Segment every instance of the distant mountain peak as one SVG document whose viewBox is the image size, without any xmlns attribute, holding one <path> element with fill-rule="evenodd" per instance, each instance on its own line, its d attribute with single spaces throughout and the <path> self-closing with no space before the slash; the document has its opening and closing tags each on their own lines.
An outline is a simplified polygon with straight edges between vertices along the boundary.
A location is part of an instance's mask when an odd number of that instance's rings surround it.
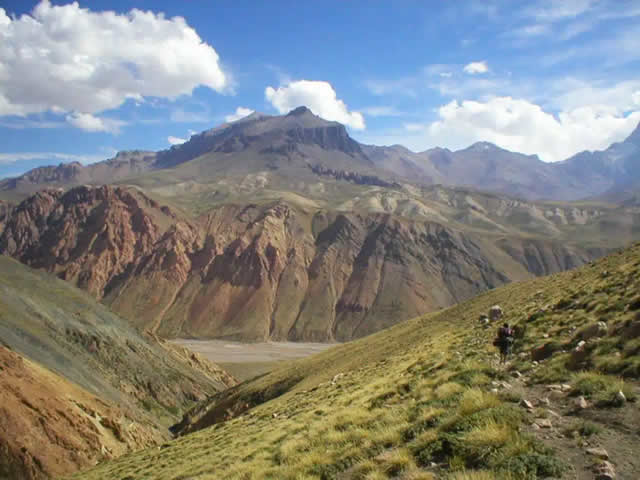
<svg viewBox="0 0 640 480">
<path fill-rule="evenodd" d="M 300 106 L 288 112 L 287 116 L 298 116 L 306 114 L 313 114 L 309 108 L 305 106 Z"/>
<path fill-rule="evenodd" d="M 485 141 L 480 141 L 474 143 L 466 149 L 468 150 L 481 151 L 490 151 L 503 150 L 503 149 L 492 143 Z"/>
<path fill-rule="evenodd" d="M 640 146 L 640 121 L 632 133 L 626 138 L 625 143 L 632 143 L 636 145 Z"/>
</svg>

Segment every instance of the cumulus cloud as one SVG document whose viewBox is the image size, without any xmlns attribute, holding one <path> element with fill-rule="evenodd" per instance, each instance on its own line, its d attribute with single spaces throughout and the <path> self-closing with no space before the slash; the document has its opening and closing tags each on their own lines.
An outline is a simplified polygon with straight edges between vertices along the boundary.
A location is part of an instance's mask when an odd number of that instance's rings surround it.
<svg viewBox="0 0 640 480">
<path fill-rule="evenodd" d="M 631 133 L 640 120 L 640 110 L 624 115 L 614 108 L 599 105 L 585 106 L 561 112 L 556 115 L 546 112 L 540 106 L 526 100 L 509 97 L 495 97 L 483 102 L 473 101 L 453 101 L 439 108 L 438 113 L 439 119 L 425 127 L 424 134 L 429 141 L 454 148 L 460 148 L 476 141 L 489 141 L 507 149 L 528 154 L 538 154 L 543 161 L 557 161 L 565 159 L 581 150 L 599 150 L 607 148 L 611 143 L 622 140 Z"/>
<path fill-rule="evenodd" d="M 486 61 L 479 61 L 477 62 L 472 62 L 464 66 L 463 71 L 469 74 L 480 74 L 487 73 L 489 69 Z"/>
<path fill-rule="evenodd" d="M 229 88 L 230 79 L 221 67 L 218 55 L 213 47 L 204 42 L 182 17 L 167 18 L 162 14 L 134 9 L 124 15 L 109 11 L 95 12 L 74 3 L 55 7 L 47 0 L 42 0 L 29 15 L 11 19 L 0 7 L 0 115 L 24 115 L 47 111 L 70 113 L 69 123 L 93 131 L 110 131 L 103 120 L 91 115 L 121 106 L 128 98 L 140 101 L 145 97 L 175 98 L 192 92 L 195 87 L 202 85 L 221 92 Z"/>
<path fill-rule="evenodd" d="M 121 127 L 127 123 L 122 121 L 113 119 L 109 119 L 97 117 L 91 114 L 75 112 L 66 116 L 67 122 L 73 126 L 89 132 L 101 132 L 118 133 Z"/>
<path fill-rule="evenodd" d="M 226 116 L 225 119 L 226 122 L 233 122 L 245 117 L 255 112 L 254 111 L 254 110 L 248 108 L 242 107 L 237 107 L 235 113 Z"/>
<path fill-rule="evenodd" d="M 167 140 L 169 144 L 174 145 L 179 145 L 184 143 L 188 140 L 186 139 L 185 139 L 173 136 L 168 136 Z"/>
<path fill-rule="evenodd" d="M 357 130 L 365 130 L 365 123 L 363 115 L 359 112 L 349 111 L 345 103 L 337 97 L 336 92 L 330 83 L 323 81 L 298 80 L 276 89 L 270 86 L 265 89 L 265 97 L 281 114 L 286 113 L 300 106 L 306 106 L 315 114 L 327 120 L 340 122 Z"/>
</svg>

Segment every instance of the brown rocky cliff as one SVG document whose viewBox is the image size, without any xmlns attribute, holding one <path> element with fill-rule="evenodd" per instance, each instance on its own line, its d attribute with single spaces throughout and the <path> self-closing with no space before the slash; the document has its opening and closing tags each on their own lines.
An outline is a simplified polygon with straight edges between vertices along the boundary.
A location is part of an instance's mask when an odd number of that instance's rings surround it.
<svg viewBox="0 0 640 480">
<path fill-rule="evenodd" d="M 520 280 L 535 274 L 547 274 L 582 264 L 592 258 L 587 253 L 552 241 L 528 240 L 510 236 L 497 239 L 476 233 L 463 233 L 432 222 L 404 219 L 387 214 L 308 211 L 279 202 L 268 205 L 227 205 L 216 208 L 196 221 L 183 220 L 137 191 L 116 187 L 79 187 L 68 192 L 42 192 L 25 201 L 12 213 L 0 238 L 1 250 L 32 266 L 49 270 L 91 292 L 133 323 L 167 337 L 183 336 L 214 337 L 257 341 L 266 339 L 312 341 L 346 340 L 365 335 L 421 313 L 441 308 L 512 280 Z"/>
<path fill-rule="evenodd" d="M 35 268 L 43 268 L 87 290 L 98 298 L 102 297 L 110 281 L 124 272 L 142 255 L 150 253 L 161 232 L 149 215 L 144 212 L 143 207 L 159 207 L 145 197 L 139 197 L 123 188 L 83 186 L 64 193 L 58 190 L 46 190 L 38 193 L 20 205 L 6 223 L 6 233 L 0 241 L 2 251 Z M 147 204 L 141 206 L 141 199 Z"/>
</svg>

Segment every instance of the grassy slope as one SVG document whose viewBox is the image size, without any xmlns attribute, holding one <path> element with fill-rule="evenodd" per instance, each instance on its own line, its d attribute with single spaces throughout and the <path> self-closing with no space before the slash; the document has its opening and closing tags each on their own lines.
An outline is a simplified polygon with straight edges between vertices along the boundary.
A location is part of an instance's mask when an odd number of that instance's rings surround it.
<svg viewBox="0 0 640 480">
<path fill-rule="evenodd" d="M 505 390 L 491 393 L 496 381 L 511 380 L 509 371 L 497 365 L 491 341 L 495 328 L 485 329 L 478 325 L 478 316 L 496 303 L 502 305 L 507 320 L 527 329 L 517 348 L 525 350 L 548 341 L 560 351 L 537 367 L 526 358 L 515 358 L 510 368 L 525 372 L 531 392 L 540 383 L 567 381 L 572 384 L 572 394 L 582 393 L 598 408 L 612 408 L 619 388 L 633 401 L 635 381 L 640 373 L 638 326 L 640 322 L 640 244 L 581 269 L 493 290 L 452 308 L 412 320 L 357 341 L 334 348 L 219 394 L 208 406 L 193 411 L 185 430 L 216 424 L 177 439 L 163 449 L 143 451 L 96 467 L 75 477 L 86 479 L 176 479 L 255 478 L 292 479 L 340 478 L 453 478 L 457 479 L 534 478 L 559 475 L 569 467 L 529 431 L 534 416 L 518 405 L 519 396 Z M 610 334 L 597 342 L 588 342 L 589 355 L 580 372 L 568 369 L 570 354 L 561 352 L 576 344 L 571 327 L 580 328 L 596 320 L 606 321 Z M 628 402 L 622 410 L 631 409 L 631 418 L 640 418 L 637 404 Z M 627 384 L 614 374 L 626 375 Z"/>
<path fill-rule="evenodd" d="M 180 353 L 145 337 L 128 323 L 97 302 L 86 293 L 48 274 L 30 269 L 7 256 L 0 256 L 0 343 L 53 371 L 107 402 L 130 407 L 146 416 L 151 413 L 155 421 L 166 426 L 172 424 L 181 410 L 193 404 L 193 399 L 223 389 L 229 384 L 226 374 L 220 370 L 204 373 L 190 368 L 189 359 L 179 357 Z"/>
</svg>

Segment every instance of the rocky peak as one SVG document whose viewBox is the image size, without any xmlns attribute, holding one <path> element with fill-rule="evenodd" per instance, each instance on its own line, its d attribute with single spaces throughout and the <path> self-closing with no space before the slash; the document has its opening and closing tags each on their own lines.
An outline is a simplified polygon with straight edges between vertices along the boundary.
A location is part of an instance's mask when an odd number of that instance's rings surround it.
<svg viewBox="0 0 640 480">
<path fill-rule="evenodd" d="M 502 151 L 505 150 L 492 143 L 484 141 L 480 141 L 473 144 L 464 150 L 468 151 L 485 152 L 491 152 Z"/>
<path fill-rule="evenodd" d="M 313 114 L 309 108 L 305 106 L 300 106 L 288 112 L 287 116 L 300 116 L 305 114 L 309 114 L 313 115 Z"/>
</svg>

